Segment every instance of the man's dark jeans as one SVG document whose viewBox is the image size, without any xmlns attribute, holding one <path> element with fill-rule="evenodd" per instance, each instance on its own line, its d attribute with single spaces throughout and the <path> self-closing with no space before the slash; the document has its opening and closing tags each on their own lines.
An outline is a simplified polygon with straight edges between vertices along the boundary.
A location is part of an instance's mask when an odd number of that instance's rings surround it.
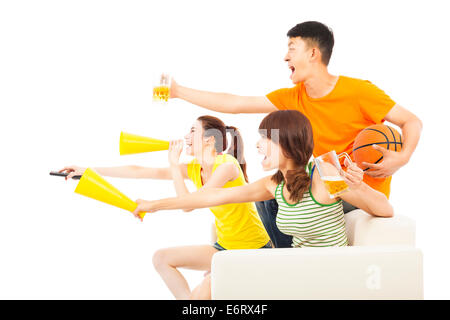
<svg viewBox="0 0 450 320">
<path fill-rule="evenodd" d="M 292 236 L 287 235 L 281 232 L 278 228 L 276 224 L 276 218 L 278 210 L 278 205 L 275 199 L 271 199 L 271 200 L 256 202 L 255 203 L 257 209 L 261 220 L 275 248 L 290 248 L 292 244 Z M 357 208 L 347 202 L 343 201 L 344 213 L 357 209 Z"/>
</svg>

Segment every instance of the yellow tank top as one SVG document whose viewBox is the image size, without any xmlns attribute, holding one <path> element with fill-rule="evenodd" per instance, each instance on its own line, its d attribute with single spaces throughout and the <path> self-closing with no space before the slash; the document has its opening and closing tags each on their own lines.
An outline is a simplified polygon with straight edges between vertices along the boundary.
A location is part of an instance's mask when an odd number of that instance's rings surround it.
<svg viewBox="0 0 450 320">
<path fill-rule="evenodd" d="M 215 223 L 217 231 L 218 244 L 227 249 L 254 249 L 259 248 L 268 243 L 269 238 L 256 210 L 254 203 L 247 203 L 227 204 L 209 208 L 215 216 Z M 226 154 L 216 156 L 213 168 L 213 173 L 219 165 L 228 162 L 232 162 L 238 167 L 240 172 L 239 177 L 232 181 L 226 183 L 222 188 L 227 188 L 245 185 L 246 183 L 243 173 L 237 160 L 233 156 Z M 189 177 L 198 189 L 203 186 L 201 176 L 201 166 L 195 159 L 189 163 L 187 168 Z"/>
</svg>

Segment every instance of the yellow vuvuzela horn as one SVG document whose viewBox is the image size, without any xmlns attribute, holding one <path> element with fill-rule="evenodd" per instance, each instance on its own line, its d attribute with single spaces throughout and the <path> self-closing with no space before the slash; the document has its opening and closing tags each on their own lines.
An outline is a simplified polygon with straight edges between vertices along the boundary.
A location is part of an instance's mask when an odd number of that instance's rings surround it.
<svg viewBox="0 0 450 320">
<path fill-rule="evenodd" d="M 90 168 L 87 168 L 83 174 L 74 192 L 82 195 L 108 204 L 133 212 L 136 208 L 137 204 L 122 193 L 103 178 L 100 175 Z M 142 220 L 145 215 L 142 211 L 139 215 Z"/>
<path fill-rule="evenodd" d="M 167 141 L 150 138 L 127 133 L 121 131 L 120 140 L 120 155 L 134 154 L 139 153 L 158 151 L 167 150 L 169 149 L 169 142 Z"/>
</svg>

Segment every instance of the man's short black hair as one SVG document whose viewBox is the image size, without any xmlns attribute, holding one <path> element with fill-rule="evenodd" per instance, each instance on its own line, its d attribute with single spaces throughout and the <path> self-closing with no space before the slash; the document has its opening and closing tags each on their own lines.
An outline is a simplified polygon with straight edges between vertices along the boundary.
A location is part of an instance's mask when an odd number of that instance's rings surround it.
<svg viewBox="0 0 450 320">
<path fill-rule="evenodd" d="M 321 51 L 322 57 L 322 62 L 326 65 L 328 65 L 332 52 L 334 44 L 334 38 L 333 33 L 331 29 L 325 25 L 319 22 L 315 21 L 309 21 L 298 24 L 294 27 L 288 31 L 287 36 L 290 38 L 300 37 L 307 42 L 311 42 L 312 45 L 317 45 Z"/>
</svg>

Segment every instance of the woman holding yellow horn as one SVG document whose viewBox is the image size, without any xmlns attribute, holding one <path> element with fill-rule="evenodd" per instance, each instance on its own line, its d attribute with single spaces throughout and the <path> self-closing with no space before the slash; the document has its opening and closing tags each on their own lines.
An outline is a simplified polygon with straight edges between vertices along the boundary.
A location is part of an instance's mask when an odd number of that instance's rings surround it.
<svg viewBox="0 0 450 320">
<path fill-rule="evenodd" d="M 194 156 L 194 160 L 187 164 L 179 164 L 179 158 L 183 148 L 182 140 L 170 142 L 168 159 L 170 164 L 169 168 L 150 168 L 134 166 L 128 166 L 105 168 L 94 168 L 98 173 L 105 176 L 128 178 L 173 179 L 177 195 L 182 196 L 189 193 L 183 179 L 192 179 L 197 189 L 218 188 L 228 188 L 247 184 L 246 165 L 243 153 L 243 142 L 238 130 L 234 127 L 226 126 L 220 119 L 210 116 L 203 116 L 198 118 L 192 126 L 190 131 L 185 137 L 187 155 Z M 210 271 L 212 255 L 220 250 L 233 249 L 251 249 L 271 247 L 269 238 L 257 213 L 254 203 L 240 203 L 211 207 L 210 210 L 214 213 L 218 241 L 213 245 L 197 245 L 169 248 L 158 250 L 153 257 L 153 264 L 176 299 L 200 298 L 205 299 L 210 298 L 210 290 L 203 290 L 204 286 L 200 286 L 191 291 L 185 279 L 177 268 L 186 268 L 196 270 Z M 68 166 L 60 171 L 69 173 L 66 180 L 75 175 L 82 175 L 85 169 L 77 166 Z M 231 132 L 232 140 L 227 154 L 222 154 L 227 148 L 227 132 Z M 183 211 L 192 211 L 187 208 Z"/>
</svg>

